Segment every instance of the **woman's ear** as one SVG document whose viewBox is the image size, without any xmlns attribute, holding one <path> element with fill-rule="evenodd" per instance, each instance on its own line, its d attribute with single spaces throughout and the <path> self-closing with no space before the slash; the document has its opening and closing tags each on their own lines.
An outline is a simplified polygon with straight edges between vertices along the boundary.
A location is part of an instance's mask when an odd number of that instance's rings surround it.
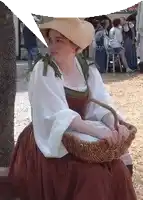
<svg viewBox="0 0 143 200">
<path fill-rule="evenodd" d="M 81 53 L 82 51 L 82 49 L 78 47 L 76 47 L 75 52 L 77 54 Z"/>
</svg>

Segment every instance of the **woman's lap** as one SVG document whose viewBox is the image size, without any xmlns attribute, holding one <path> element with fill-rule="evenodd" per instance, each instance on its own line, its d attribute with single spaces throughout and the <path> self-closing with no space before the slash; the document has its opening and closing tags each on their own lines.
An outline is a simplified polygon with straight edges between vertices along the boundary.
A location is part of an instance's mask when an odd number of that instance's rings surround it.
<svg viewBox="0 0 143 200">
<path fill-rule="evenodd" d="M 110 163 L 98 164 L 92 164 L 84 163 L 69 154 L 59 159 L 48 159 L 44 157 L 37 147 L 35 143 L 33 135 L 29 129 L 29 133 L 22 133 L 16 146 L 11 165 L 9 175 L 13 181 L 15 185 L 17 190 L 21 196 L 27 200 L 81 200 L 104 200 L 121 200 L 136 200 L 134 190 L 132 184 L 131 177 L 125 165 L 119 160 L 114 161 Z"/>
</svg>

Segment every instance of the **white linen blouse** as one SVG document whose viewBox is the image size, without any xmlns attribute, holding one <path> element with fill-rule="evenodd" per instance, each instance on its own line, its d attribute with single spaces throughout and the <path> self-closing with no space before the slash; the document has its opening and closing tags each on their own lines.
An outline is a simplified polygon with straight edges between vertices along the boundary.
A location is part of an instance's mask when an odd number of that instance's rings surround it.
<svg viewBox="0 0 143 200">
<path fill-rule="evenodd" d="M 123 37 L 122 32 L 122 28 L 118 27 L 119 28 L 115 27 L 112 27 L 109 32 L 110 42 L 111 47 L 114 48 L 118 48 L 122 47 Z"/>
<path fill-rule="evenodd" d="M 63 78 L 55 77 L 55 73 L 52 67 L 48 65 L 47 75 L 43 77 L 43 62 L 39 61 L 35 66 L 31 75 L 29 85 L 29 98 L 31 106 L 31 112 L 34 131 L 34 135 L 36 143 L 39 149 L 43 154 L 46 157 L 56 158 L 60 158 L 64 156 L 68 153 L 66 149 L 62 143 L 62 138 L 65 131 L 69 128 L 72 121 L 75 117 L 79 116 L 79 114 L 69 108 L 66 98 L 64 88 L 65 84 Z M 90 97 L 101 101 L 109 105 L 112 105 L 111 97 L 107 91 L 100 75 L 98 71 L 94 65 L 89 67 L 89 72 L 88 85 L 90 92 Z M 85 118 L 88 120 L 93 119 L 91 120 L 96 120 L 100 121 L 104 116 L 110 112 L 110 111 L 98 105 L 93 103 L 89 103 L 89 105 L 85 115 Z M 77 89 L 81 91 L 86 90 L 86 84 Z M 77 60 L 76 60 L 78 68 L 81 70 L 80 66 Z"/>
</svg>

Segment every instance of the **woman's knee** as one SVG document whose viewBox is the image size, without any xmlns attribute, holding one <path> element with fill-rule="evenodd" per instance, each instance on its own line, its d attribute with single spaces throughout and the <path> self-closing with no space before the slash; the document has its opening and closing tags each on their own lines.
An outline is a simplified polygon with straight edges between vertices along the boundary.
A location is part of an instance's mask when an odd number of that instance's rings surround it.
<svg viewBox="0 0 143 200">
<path fill-rule="evenodd" d="M 119 54 L 123 56 L 125 56 L 125 49 L 121 49 L 120 53 Z"/>
</svg>

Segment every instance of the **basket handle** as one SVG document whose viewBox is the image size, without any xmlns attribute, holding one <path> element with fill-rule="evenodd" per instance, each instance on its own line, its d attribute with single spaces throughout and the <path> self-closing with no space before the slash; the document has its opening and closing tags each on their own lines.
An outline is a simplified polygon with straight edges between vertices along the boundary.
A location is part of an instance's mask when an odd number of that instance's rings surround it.
<svg viewBox="0 0 143 200">
<path fill-rule="evenodd" d="M 110 106 L 102 102 L 95 99 L 89 99 L 88 103 L 89 102 L 92 102 L 101 106 L 102 107 L 103 107 L 110 111 L 113 115 L 115 120 L 114 125 L 115 129 L 118 130 L 118 125 L 119 121 L 118 116 L 115 110 Z"/>
</svg>

